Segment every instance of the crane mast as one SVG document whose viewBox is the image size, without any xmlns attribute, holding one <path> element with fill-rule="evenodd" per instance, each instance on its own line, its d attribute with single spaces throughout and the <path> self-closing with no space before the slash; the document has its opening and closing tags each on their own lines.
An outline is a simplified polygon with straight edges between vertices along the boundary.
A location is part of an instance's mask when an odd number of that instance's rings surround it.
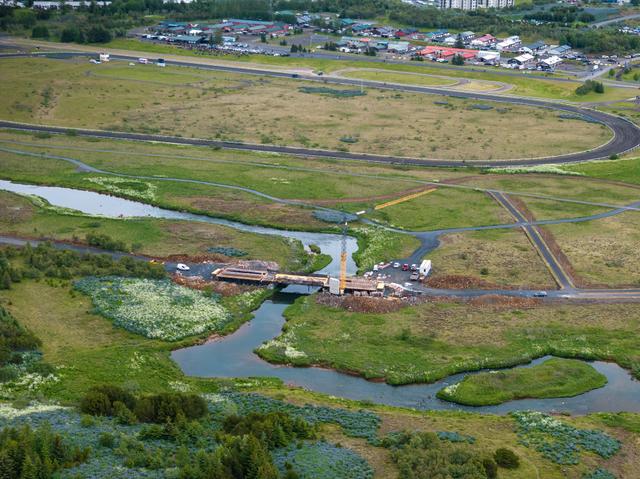
<svg viewBox="0 0 640 479">
<path fill-rule="evenodd" d="M 339 290 L 341 295 L 344 294 L 346 287 L 346 280 L 347 258 L 347 220 L 345 215 L 343 220 L 343 224 L 341 242 L 340 270 L 340 275 Z"/>
</svg>

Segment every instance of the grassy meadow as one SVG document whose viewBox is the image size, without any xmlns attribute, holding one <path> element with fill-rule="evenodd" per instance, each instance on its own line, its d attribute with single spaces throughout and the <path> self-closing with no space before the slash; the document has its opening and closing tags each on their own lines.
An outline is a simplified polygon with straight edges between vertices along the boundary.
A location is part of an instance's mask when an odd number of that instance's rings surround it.
<svg viewBox="0 0 640 479">
<path fill-rule="evenodd" d="M 478 108 L 479 101 L 368 89 L 363 96 L 344 97 L 343 93 L 354 89 L 331 85 L 329 94 L 305 92 L 304 88 L 319 88 L 315 82 L 169 67 L 160 71 L 153 65 L 124 66 L 120 61 L 93 66 L 83 58 L 70 60 L 24 59 L 3 60 L 5 66 L 0 74 L 1 85 L 11 85 L 11 96 L 7 90 L 0 104 L 0 115 L 17 121 L 146 133 L 174 134 L 214 139 L 409 156 L 474 160 L 533 157 L 579 151 L 603 144 L 610 139 L 610 131 L 584 121 L 562 119 L 553 111 L 514 105 L 489 105 L 491 109 Z M 543 135 L 546 142 L 534 141 Z"/>
<path fill-rule="evenodd" d="M 608 287 L 625 286 L 640 287 L 640 259 L 637 253 L 637 249 L 640 239 L 640 212 L 626 212 L 616 216 L 582 223 L 550 225 L 544 227 L 552 233 L 556 241 L 570 262 L 581 283 L 587 285 Z"/>
<path fill-rule="evenodd" d="M 640 363 L 639 344 L 636 332 L 639 321 L 636 304 L 540 305 L 521 307 L 514 305 L 478 301 L 469 303 L 429 302 L 388 313 L 369 313 L 353 312 L 318 304 L 315 296 L 300 299 L 285 311 L 287 322 L 282 335 L 259 349 L 259 355 L 271 361 L 302 365 L 317 364 L 359 374 L 367 378 L 383 379 L 392 384 L 419 382 L 432 382 L 455 373 L 486 368 L 496 368 L 525 363 L 534 358 L 549 354 L 586 359 L 606 359 L 638 372 Z M 302 353 L 290 357 L 285 354 L 288 349 Z"/>
<path fill-rule="evenodd" d="M 497 405 L 512 400 L 528 398 L 543 398 L 572 397 L 603 386 L 607 383 L 606 376 L 599 373 L 589 364 L 579 360 L 552 358 L 541 364 L 529 367 L 500 371 L 493 371 L 465 377 L 462 381 L 446 387 L 440 390 L 437 395 L 440 399 L 471 406 Z"/>
<path fill-rule="evenodd" d="M 440 237 L 441 245 L 426 256 L 434 265 L 428 281 L 437 283 L 451 276 L 464 278 L 474 283 L 503 288 L 544 289 L 555 288 L 555 283 L 547 268 L 521 229 L 497 229 L 491 230 L 447 234 Z"/>
</svg>

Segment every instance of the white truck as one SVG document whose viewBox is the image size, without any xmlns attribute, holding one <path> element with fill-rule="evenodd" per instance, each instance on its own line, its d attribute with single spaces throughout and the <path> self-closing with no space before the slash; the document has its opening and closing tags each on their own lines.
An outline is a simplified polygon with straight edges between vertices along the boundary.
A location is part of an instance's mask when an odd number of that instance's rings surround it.
<svg viewBox="0 0 640 479">
<path fill-rule="evenodd" d="M 431 260 L 423 260 L 420 265 L 419 268 L 419 272 L 420 276 L 425 277 L 427 277 L 430 272 L 432 267 L 432 263 Z"/>
</svg>

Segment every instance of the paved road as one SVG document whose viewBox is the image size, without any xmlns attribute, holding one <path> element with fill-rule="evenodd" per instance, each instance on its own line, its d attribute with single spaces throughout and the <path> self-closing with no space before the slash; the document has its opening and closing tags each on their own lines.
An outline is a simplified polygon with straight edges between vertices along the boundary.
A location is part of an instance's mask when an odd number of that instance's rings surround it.
<svg viewBox="0 0 640 479">
<path fill-rule="evenodd" d="M 625 21 L 633 19 L 640 18 L 640 14 L 634 14 L 630 15 L 622 16 L 594 23 L 591 24 L 591 27 L 598 28 Z"/>
<path fill-rule="evenodd" d="M 500 192 L 491 192 L 490 195 L 512 215 L 518 223 L 523 223 L 522 229 L 525 233 L 550 271 L 556 282 L 561 289 L 575 289 L 572 279 L 560 263 L 543 238 L 538 225 L 528 224 L 528 220 L 504 193 Z"/>
<path fill-rule="evenodd" d="M 640 128 L 628 120 L 609 114 L 572 105 L 528 98 L 502 96 L 489 93 L 453 91 L 440 87 L 435 87 L 389 84 L 375 81 L 311 75 L 298 75 L 298 80 L 304 80 L 343 85 L 360 86 L 424 94 L 442 95 L 452 97 L 521 105 L 553 109 L 558 111 L 582 116 L 606 125 L 613 131 L 614 137 L 610 142 L 593 150 L 551 157 L 492 161 L 474 161 L 472 165 L 481 167 L 556 164 L 608 158 L 613 155 L 618 155 L 640 146 Z M 66 133 L 71 131 L 80 136 L 108 138 L 126 140 L 163 142 L 188 145 L 217 147 L 231 149 L 271 152 L 302 156 L 307 156 L 383 163 L 449 167 L 470 165 L 464 161 L 414 158 L 323 150 L 306 148 L 255 144 L 160 135 L 97 130 L 79 129 L 41 125 L 25 124 L 8 121 L 0 121 L 0 127 L 58 134 Z M 208 65 L 182 60 L 167 63 L 202 69 L 254 75 L 291 78 L 291 73 L 280 71 L 230 66 Z M 112 57 L 127 60 L 134 60 L 133 56 L 117 56 Z M 73 55 L 60 53 L 53 56 L 68 56 Z"/>
</svg>

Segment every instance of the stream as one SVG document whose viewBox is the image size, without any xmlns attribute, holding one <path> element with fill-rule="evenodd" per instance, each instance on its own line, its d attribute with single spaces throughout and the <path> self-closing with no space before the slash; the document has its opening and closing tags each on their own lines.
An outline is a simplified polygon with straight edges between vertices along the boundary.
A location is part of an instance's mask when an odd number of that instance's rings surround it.
<svg viewBox="0 0 640 479">
<path fill-rule="evenodd" d="M 207 377 L 242 377 L 275 376 L 287 383 L 323 393 L 358 400 L 367 400 L 383 404 L 421 409 L 460 410 L 502 414 L 514 410 L 531 409 L 541 411 L 558 411 L 579 414 L 623 411 L 640 412 L 640 382 L 633 379 L 629 373 L 616 364 L 599 361 L 589 362 L 593 367 L 608 378 L 608 383 L 603 387 L 572 398 L 530 399 L 511 401 L 497 406 L 477 407 L 462 406 L 437 399 L 434 394 L 441 388 L 457 382 L 470 373 L 453 375 L 434 383 L 396 386 L 375 382 L 323 368 L 300 368 L 269 364 L 252 352 L 259 345 L 279 335 L 285 321 L 282 312 L 300 296 L 310 292 L 309 288 L 292 286 L 285 289 L 263 303 L 254 313 L 254 319 L 244 324 L 234 333 L 219 340 L 174 351 L 171 356 L 187 375 Z M 321 273 L 338 274 L 341 236 L 333 234 L 298 232 L 255 226 L 189 213 L 168 210 L 103 194 L 66 188 L 26 185 L 0 180 L 0 189 L 24 195 L 36 195 L 45 199 L 52 205 L 74 209 L 86 214 L 117 218 L 132 217 L 147 217 L 213 223 L 248 232 L 281 236 L 301 241 L 307 247 L 311 244 L 319 244 L 323 253 L 331 255 L 333 260 Z M 355 238 L 348 238 L 348 272 L 355 273 L 356 267 L 351 255 L 358 249 Z M 530 367 L 550 358 L 543 357 L 521 367 Z"/>
</svg>

